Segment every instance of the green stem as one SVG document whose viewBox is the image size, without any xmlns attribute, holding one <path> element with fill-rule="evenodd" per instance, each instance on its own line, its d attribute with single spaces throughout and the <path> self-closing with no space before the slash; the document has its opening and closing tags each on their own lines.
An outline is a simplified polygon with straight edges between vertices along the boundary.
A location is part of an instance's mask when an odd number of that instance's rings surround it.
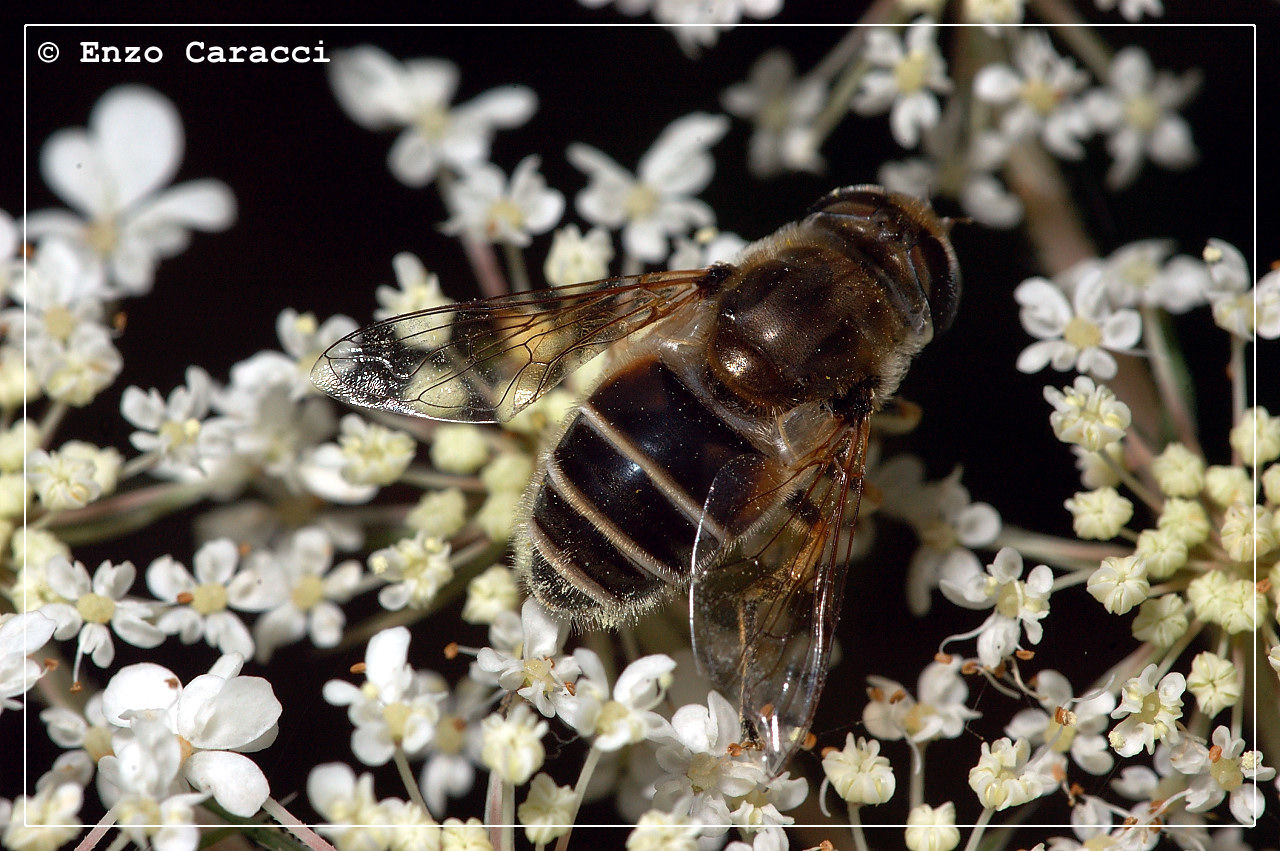
<svg viewBox="0 0 1280 851">
<path fill-rule="evenodd" d="M 574 801 L 567 823 L 571 825 L 568 831 L 560 837 L 555 847 L 555 851 L 566 851 L 572 831 L 572 827 L 585 796 L 592 775 L 600 759 L 601 751 L 593 746 L 589 750 L 584 762 L 574 790 Z"/>
<path fill-rule="evenodd" d="M 995 811 L 993 808 L 988 807 L 983 810 L 973 828 L 968 841 L 964 847 L 964 851 L 975 851 L 978 847 L 978 845 L 987 825 Z"/>
<path fill-rule="evenodd" d="M 531 289 L 530 280 L 526 264 L 522 253 L 519 247 L 511 243 L 503 243 L 502 247 L 509 277 L 515 292 L 525 292 Z"/>
<path fill-rule="evenodd" d="M 67 403 L 60 401 L 54 401 L 46 411 L 38 427 L 40 438 L 40 444 L 41 448 L 47 448 L 51 445 L 53 436 L 69 409 Z"/>
<path fill-rule="evenodd" d="M 856 851 L 867 851 L 868 848 L 866 839 L 860 818 L 859 812 L 860 806 L 852 802 L 848 802 L 848 810 L 849 826 L 851 831 L 854 844 Z"/>
<path fill-rule="evenodd" d="M 920 743 L 915 747 L 911 748 L 911 763 L 909 783 L 909 806 L 912 811 L 924 803 L 925 749 L 927 743 Z"/>
<path fill-rule="evenodd" d="M 1150 362 L 1161 401 L 1171 421 L 1179 440 L 1195 454 L 1204 455 L 1197 440 L 1195 427 L 1176 375 L 1172 349 L 1166 336 L 1162 319 L 1156 309 L 1149 306 L 1142 306 L 1141 311 L 1143 322 L 1143 335 L 1150 351 Z"/>
<path fill-rule="evenodd" d="M 420 807 L 424 814 L 428 814 L 429 810 L 419 788 L 418 784 L 409 765 L 407 757 L 401 745 L 397 744 L 394 752 L 393 759 L 405 787 L 413 803 Z"/>
</svg>

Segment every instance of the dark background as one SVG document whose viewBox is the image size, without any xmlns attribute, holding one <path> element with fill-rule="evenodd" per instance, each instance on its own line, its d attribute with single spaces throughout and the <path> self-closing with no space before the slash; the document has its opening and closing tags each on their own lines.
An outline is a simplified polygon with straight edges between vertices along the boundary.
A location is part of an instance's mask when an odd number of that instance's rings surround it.
<svg viewBox="0 0 1280 851">
<path fill-rule="evenodd" d="M 336 106 L 322 65 L 190 65 L 182 55 L 189 39 L 225 44 L 312 44 L 322 38 L 330 55 L 343 46 L 371 42 L 399 57 L 449 57 L 462 68 L 456 104 L 504 82 L 527 84 L 539 94 L 539 109 L 526 126 L 497 134 L 491 160 L 508 172 L 527 153 L 541 153 L 544 174 L 570 201 L 565 221 L 579 221 L 571 205 L 585 178 L 564 160 L 565 146 L 578 140 L 600 148 L 629 170 L 670 120 L 695 110 L 719 111 L 719 97 L 769 47 L 785 45 L 805 71 L 842 36 L 844 27 L 742 27 L 694 61 L 684 56 L 669 31 L 654 27 L 321 27 L 30 27 L 24 82 L 0 100 L 11 128 L 25 119 L 27 150 L 11 150 L 9 174 L 25 174 L 28 209 L 60 204 L 41 183 L 35 163 L 41 141 L 61 126 L 83 126 L 94 101 L 117 82 L 144 82 L 172 99 L 184 121 L 188 148 L 177 181 L 217 176 L 235 192 L 240 214 L 229 232 L 195 235 L 187 252 L 160 264 L 154 292 L 126 303 L 128 330 L 118 342 L 126 370 L 95 406 L 69 419 L 64 434 L 124 448 L 129 430 L 118 415 L 119 394 L 128 383 L 169 391 L 195 363 L 223 381 L 230 365 L 276 343 L 274 321 L 283 307 L 369 319 L 374 285 L 393 282 L 390 260 L 401 249 L 416 252 L 455 298 L 473 295 L 471 276 L 457 242 L 435 228 L 446 217 L 434 189 L 408 189 L 391 176 L 384 161 L 395 134 L 369 132 L 357 126 Z M 1007 523 L 1070 535 L 1062 500 L 1075 489 L 1071 455 L 1050 434 L 1041 389 L 1050 375 L 1021 376 L 1012 364 L 1029 339 L 1019 326 L 1011 289 L 1038 269 L 1021 235 L 974 226 L 955 232 L 966 287 L 957 324 L 916 362 L 901 391 L 926 410 L 920 429 L 893 446 L 925 456 L 932 479 L 962 463 L 973 499 L 994 503 Z M 1265 20 L 1256 32 L 1260 127 L 1253 127 L 1254 31 L 1244 27 L 1113 27 L 1102 33 L 1115 46 L 1137 43 L 1149 50 L 1157 68 L 1204 70 L 1204 88 L 1185 114 L 1201 154 L 1198 166 L 1181 173 L 1145 166 L 1136 184 L 1117 194 L 1101 188 L 1108 157 L 1097 139 L 1086 162 L 1066 165 L 1066 176 L 1102 252 L 1144 237 L 1169 236 L 1194 255 L 1209 236 L 1222 237 L 1251 255 L 1254 245 L 1254 138 L 1275 139 L 1276 45 L 1275 3 L 1215 3 L 1215 20 Z M 900 579 L 912 540 L 889 530 L 867 563 L 854 568 L 842 635 L 846 659 L 835 671 L 815 729 L 822 745 L 839 744 L 860 715 L 865 674 L 900 676 L 914 692 L 914 675 L 944 635 L 974 626 L 978 615 L 941 604 L 924 624 L 906 615 Z M 874 181 L 879 163 L 907 155 L 890 139 L 885 118 L 851 116 L 823 147 L 828 173 L 757 181 L 744 170 L 748 127 L 738 121 L 716 149 L 717 175 L 701 196 L 717 211 L 719 226 L 751 239 L 769 232 L 833 186 Z M 301 653 L 307 664 L 290 683 L 278 665 L 270 673 L 286 707 L 280 742 L 259 757 L 278 798 L 299 789 L 306 768 L 326 759 L 350 759 L 344 714 L 319 702 L 318 687 L 356 660 Z M 1206 449 L 1212 462 L 1226 462 L 1229 415 L 1225 337 L 1202 309 L 1176 321 L 1198 384 Z M 190 563 L 189 517 L 170 522 L 81 558 L 130 558 L 141 566 L 166 551 Z M 1071 680 L 1086 680 L 1117 658 L 1129 641 L 1126 618 L 1111 635 L 1095 632 L 1070 638 L 1078 663 Z M 81 40 L 162 46 L 162 65 L 83 66 L 74 61 Z M 440 635 L 420 627 L 413 662 L 456 676 L 466 667 L 440 663 L 437 649 L 448 640 L 478 645 L 484 635 L 446 613 Z M 528 20 L 529 6 L 446 4 L 412 12 L 416 20 Z M 1066 592 L 1045 624 L 1055 649 L 1042 664 L 1060 665 L 1071 612 L 1092 601 L 1071 600 Z M 557 2 L 554 19 L 571 23 L 628 23 L 617 14 Z M 888 751 L 899 769 L 900 793 L 876 818 L 897 821 L 905 817 L 906 750 Z M 1264 212 L 1272 206 L 1276 163 L 1264 147 L 1255 179 Z M 1264 268 L 1280 255 L 1274 227 L 1258 226 L 1257 262 Z M 822 4 L 790 2 L 773 24 L 817 20 Z M 248 4 L 223 4 L 203 21 L 263 20 Z M 973 794 L 963 785 L 953 791 L 930 787 L 929 800 L 957 799 L 963 823 Z M 1 182 L 0 206 L 17 214 L 24 203 L 18 181 Z M 930 750 L 971 762 L 976 745 L 963 739 Z M 29 53 L 47 39 L 63 48 L 59 61 L 44 66 Z M 1194 21 L 1199 3 L 1170 3 L 1167 21 Z M 6 29 L 10 69 L 22 62 L 22 32 Z M 202 645 L 190 651 L 209 658 L 183 664 L 183 678 L 202 670 L 216 654 Z M 526 254 L 536 277 L 549 241 L 543 236 Z M 86 19 L 62 7 L 40 12 L 43 21 Z M 16 777 L 0 771 L 0 796 L 18 792 Z M 392 776 L 379 777 L 380 795 L 402 794 Z M 368 18 L 401 21 L 404 16 L 371 5 Z M 1262 403 L 1277 410 L 1273 383 L 1259 389 Z M 1039 814 L 1047 823 L 1065 820 L 1055 803 Z M 846 3 L 839 20 L 855 21 L 862 3 Z M 594 810 L 582 820 L 612 821 L 608 810 Z M 993 717 L 1009 716 L 1002 698 L 991 705 Z M 44 741 L 43 729 L 32 717 L 32 743 Z M 1083 3 L 1094 21 L 1118 22 Z M 980 723 L 972 735 L 1001 735 Z M 134 660 L 124 647 L 118 665 Z M 49 763 L 37 757 L 32 776 Z"/>
</svg>

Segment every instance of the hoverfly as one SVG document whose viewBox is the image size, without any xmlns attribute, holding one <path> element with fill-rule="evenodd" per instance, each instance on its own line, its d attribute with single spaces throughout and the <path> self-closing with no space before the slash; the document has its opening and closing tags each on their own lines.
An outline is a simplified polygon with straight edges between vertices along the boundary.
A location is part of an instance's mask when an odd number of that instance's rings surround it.
<svg viewBox="0 0 1280 851">
<path fill-rule="evenodd" d="M 526 499 L 516 563 L 525 585 L 549 609 L 576 621 L 612 626 L 629 621 L 686 588 L 695 656 L 716 689 L 740 706 L 744 738 L 776 775 L 807 735 L 827 671 L 862 488 L 871 416 L 892 396 L 914 355 L 955 317 L 960 287 L 958 263 L 948 236 L 951 223 L 918 199 L 865 184 L 839 189 L 819 200 L 803 218 L 748 246 L 736 261 L 699 270 L 649 273 L 504 296 L 390 318 L 352 334 L 330 347 L 313 368 L 313 382 L 332 396 L 355 405 L 446 421 L 507 421 L 589 360 L 611 349 L 615 356 L 599 385 L 565 421 L 553 446 L 544 451 Z"/>
</svg>

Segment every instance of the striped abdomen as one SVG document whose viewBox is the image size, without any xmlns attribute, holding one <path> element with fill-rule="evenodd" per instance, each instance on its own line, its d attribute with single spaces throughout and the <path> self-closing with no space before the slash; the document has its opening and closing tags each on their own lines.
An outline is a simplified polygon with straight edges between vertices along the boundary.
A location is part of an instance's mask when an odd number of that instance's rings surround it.
<svg viewBox="0 0 1280 851">
<path fill-rule="evenodd" d="M 547 455 L 532 495 L 527 530 L 528 552 L 522 554 L 521 568 L 529 584 L 542 603 L 571 617 L 613 623 L 634 616 L 662 598 L 669 586 L 687 581 L 694 542 L 703 507 L 715 475 L 731 458 L 754 450 L 750 443 L 722 422 L 653 355 L 634 361 L 609 378 L 583 404 L 555 448 Z"/>
</svg>

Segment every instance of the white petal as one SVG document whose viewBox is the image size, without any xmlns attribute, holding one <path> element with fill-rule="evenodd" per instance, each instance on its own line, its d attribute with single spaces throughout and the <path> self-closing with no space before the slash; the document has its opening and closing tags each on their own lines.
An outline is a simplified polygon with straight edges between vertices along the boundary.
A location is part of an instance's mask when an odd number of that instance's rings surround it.
<svg viewBox="0 0 1280 851">
<path fill-rule="evenodd" d="M 88 134 L 80 129 L 63 129 L 52 134 L 40 150 L 40 168 L 43 179 L 56 194 L 88 219 L 113 212 L 110 202 L 110 180 L 106 166 L 90 141 Z"/>
<path fill-rule="evenodd" d="M 184 142 L 181 119 L 172 103 L 158 93 L 143 86 L 127 85 L 111 89 L 95 106 L 89 118 L 89 129 L 99 147 L 105 165 L 113 178 L 116 210 L 124 210 L 169 182 L 175 173 L 183 155 Z"/>
<path fill-rule="evenodd" d="M 1152 160 L 1168 168 L 1185 168 L 1195 163 L 1197 152 L 1188 123 L 1178 115 L 1166 115 L 1155 127 L 1148 142 L 1148 148 Z"/>
<path fill-rule="evenodd" d="M 1042 370 L 1053 358 L 1055 354 L 1062 345 L 1061 341 L 1055 340 L 1047 340 L 1034 343 L 1022 351 L 1016 361 L 1016 368 L 1021 372 L 1029 374 Z"/>
<path fill-rule="evenodd" d="M 374 130 L 411 123 L 415 106 L 403 82 L 404 74 L 402 66 L 392 56 L 374 46 L 362 46 L 350 50 L 337 52 L 332 59 L 330 81 L 339 104 L 361 126 Z"/>
<path fill-rule="evenodd" d="M 154 663 L 139 663 L 122 668 L 112 677 L 103 694 L 102 709 L 107 721 L 120 726 L 129 726 L 128 720 L 123 717 L 126 712 L 152 709 L 167 710 L 176 703 L 182 692 L 181 683 L 172 671 Z"/>
<path fill-rule="evenodd" d="M 368 680 L 381 688 L 398 680 L 407 660 L 407 652 L 411 635 L 406 627 L 394 627 L 375 634 L 369 641 L 365 653 L 366 670 L 365 675 Z"/>
<path fill-rule="evenodd" d="M 900 99 L 896 102 L 890 114 L 890 127 L 895 140 L 904 147 L 911 148 L 918 144 L 922 132 L 932 127 L 937 123 L 940 113 L 940 108 L 936 97 L 929 93 L 918 92 Z"/>
<path fill-rule="evenodd" d="M 407 129 L 398 137 L 388 154 L 388 166 L 393 175 L 404 184 L 413 187 L 425 186 L 436 174 L 441 163 L 438 150 L 414 129 Z"/>
<path fill-rule="evenodd" d="M 390 740 L 386 727 L 381 725 L 377 727 L 365 726 L 357 727 L 353 732 L 351 739 L 351 748 L 353 753 L 361 763 L 371 766 L 378 766 L 386 764 L 393 757 L 395 750 L 395 744 Z"/>
<path fill-rule="evenodd" d="M 202 675 L 193 679 L 184 691 L 177 705 L 178 730 L 196 747 L 206 749 L 237 749 L 260 737 L 276 724 L 283 709 L 267 680 L 258 677 L 238 676 L 226 680 L 212 675 Z"/>
<path fill-rule="evenodd" d="M 511 128 L 524 125 L 537 108 L 537 96 L 532 90 L 524 86 L 508 85 L 489 90 L 458 108 L 457 112 L 467 117 L 481 120 L 494 127 Z"/>
<path fill-rule="evenodd" d="M 980 98 L 989 102 L 999 104 L 1008 103 L 1016 97 L 1021 87 L 1021 78 L 1008 65 L 996 64 L 981 69 L 974 79 L 974 92 Z"/>
<path fill-rule="evenodd" d="M 204 231 L 221 231 L 231 226 L 236 216 L 236 202 L 233 194 L 227 184 L 215 179 L 201 179 L 182 183 L 169 189 L 153 200 L 149 201 L 131 217 L 130 226 L 143 229 L 156 227 L 163 223 L 178 225 Z"/>
<path fill-rule="evenodd" d="M 203 751 L 194 754 L 185 761 L 183 773 L 192 786 L 201 791 L 211 792 L 217 803 L 233 814 L 246 818 L 255 815 L 269 795 L 269 785 L 261 770 L 252 760 L 240 754 L 217 751 Z"/>
</svg>

